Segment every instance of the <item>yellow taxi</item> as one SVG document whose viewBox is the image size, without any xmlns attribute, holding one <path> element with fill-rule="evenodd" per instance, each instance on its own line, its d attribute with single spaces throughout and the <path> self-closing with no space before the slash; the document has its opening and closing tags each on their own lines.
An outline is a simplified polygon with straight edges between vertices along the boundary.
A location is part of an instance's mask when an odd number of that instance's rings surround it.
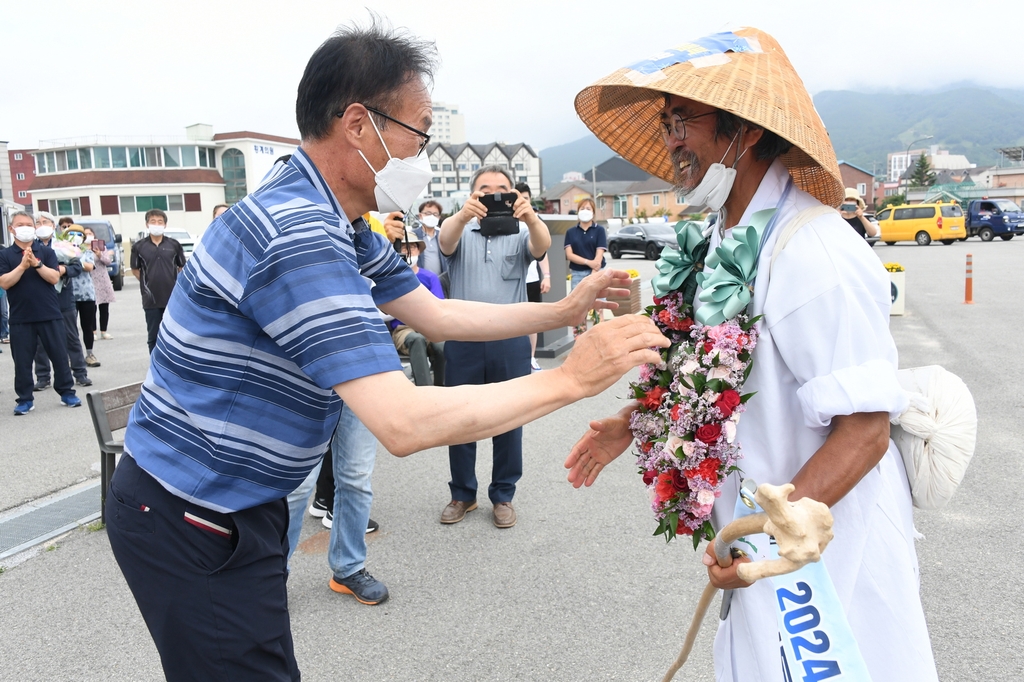
<svg viewBox="0 0 1024 682">
<path fill-rule="evenodd" d="M 875 216 L 881 231 L 880 240 L 891 246 L 899 241 L 913 241 L 925 247 L 935 240 L 947 245 L 966 237 L 964 212 L 957 202 L 935 203 L 886 207 Z"/>
</svg>

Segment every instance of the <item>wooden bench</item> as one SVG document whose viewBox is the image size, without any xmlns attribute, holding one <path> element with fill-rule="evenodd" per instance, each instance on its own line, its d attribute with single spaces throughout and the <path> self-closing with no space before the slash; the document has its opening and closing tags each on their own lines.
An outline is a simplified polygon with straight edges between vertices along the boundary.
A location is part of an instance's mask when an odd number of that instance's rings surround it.
<svg viewBox="0 0 1024 682">
<path fill-rule="evenodd" d="M 131 410 L 140 394 L 143 383 L 139 382 L 103 391 L 90 391 L 86 396 L 101 454 L 101 520 L 105 525 L 105 506 L 107 493 L 116 464 L 116 457 L 123 452 L 123 440 L 115 440 L 113 433 L 126 428 Z"/>
</svg>

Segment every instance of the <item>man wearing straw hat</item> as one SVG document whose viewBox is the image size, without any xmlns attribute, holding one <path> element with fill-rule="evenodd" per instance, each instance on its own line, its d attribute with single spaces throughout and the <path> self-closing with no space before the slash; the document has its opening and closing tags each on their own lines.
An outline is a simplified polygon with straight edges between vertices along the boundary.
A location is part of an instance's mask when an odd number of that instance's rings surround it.
<svg viewBox="0 0 1024 682">
<path fill-rule="evenodd" d="M 719 214 L 714 228 L 706 229 L 712 253 L 734 227 L 748 225 L 757 210 L 777 209 L 761 243 L 749 314 L 763 315 L 753 368 L 743 392 L 756 392 L 737 428 L 743 446 L 742 476 L 761 483 L 796 485 L 792 500 L 808 496 L 832 507 L 835 537 L 822 557 L 856 645 L 874 680 L 937 680 L 920 597 L 910 492 L 900 455 L 889 438 L 889 419 L 904 411 L 908 402 L 896 379 L 897 351 L 888 329 L 889 285 L 878 259 L 836 211 L 822 210 L 842 203 L 845 192 L 829 137 L 810 97 L 778 43 L 766 33 L 750 28 L 701 38 L 618 71 L 582 91 L 575 100 L 578 114 L 595 135 L 630 162 L 674 184 L 691 205 L 703 204 Z M 704 558 L 712 584 L 733 593 L 714 646 L 717 680 L 802 679 L 806 661 L 780 660 L 779 600 L 768 579 L 750 585 L 737 578 L 735 568 L 722 569 L 706 554 Z M 595 422 L 566 460 L 573 485 L 592 484 L 600 470 L 629 446 L 631 404 L 615 416 Z M 730 475 L 714 508 L 713 525 L 721 529 L 735 515 L 740 474 Z M 811 213 L 777 256 L 772 258 L 780 233 Z M 756 535 L 747 551 L 761 558 L 768 548 L 767 537 Z M 828 647 L 808 630 L 808 644 Z"/>
</svg>

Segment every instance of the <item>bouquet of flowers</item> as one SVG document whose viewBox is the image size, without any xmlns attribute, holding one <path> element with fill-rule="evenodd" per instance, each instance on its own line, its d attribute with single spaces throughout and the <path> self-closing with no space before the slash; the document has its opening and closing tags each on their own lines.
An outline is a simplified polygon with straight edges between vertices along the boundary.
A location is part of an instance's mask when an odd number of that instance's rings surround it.
<svg viewBox="0 0 1024 682">
<path fill-rule="evenodd" d="M 81 257 L 82 253 L 79 247 L 75 245 L 70 241 L 56 237 L 51 239 L 50 246 L 55 252 L 59 263 L 68 264 L 72 259 Z"/>
<path fill-rule="evenodd" d="M 702 539 L 712 540 L 716 535 L 709 518 L 726 476 L 737 470 L 742 448 L 736 438 L 738 422 L 752 393 L 742 393 L 742 387 L 752 368 L 752 354 L 758 341 L 757 318 L 747 317 L 762 232 L 773 211 L 754 215 L 755 226 L 733 228 L 733 235 L 709 255 L 708 241 L 695 223 L 679 223 L 676 227 L 679 250 L 666 249 L 658 264 L 660 275 L 653 281 L 656 297 L 646 312 L 672 344 L 661 352 L 662 364 L 641 367 L 639 379 L 630 386 L 639 405 L 630 418 L 630 427 L 638 448 L 637 465 L 651 496 L 651 507 L 658 522 L 654 535 L 664 535 L 667 542 L 679 534 L 691 536 L 695 550 Z M 703 290 L 698 298 L 705 303 L 695 315 L 693 303 L 698 284 Z"/>
</svg>

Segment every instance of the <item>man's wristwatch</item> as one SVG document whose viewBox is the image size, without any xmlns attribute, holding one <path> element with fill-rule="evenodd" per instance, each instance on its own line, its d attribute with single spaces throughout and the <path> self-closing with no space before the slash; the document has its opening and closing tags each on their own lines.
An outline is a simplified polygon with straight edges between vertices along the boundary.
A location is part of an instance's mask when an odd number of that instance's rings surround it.
<svg viewBox="0 0 1024 682">
<path fill-rule="evenodd" d="M 39 269 L 41 268 L 43 264 L 40 262 L 33 266 L 32 265 L 33 269 Z"/>
</svg>

